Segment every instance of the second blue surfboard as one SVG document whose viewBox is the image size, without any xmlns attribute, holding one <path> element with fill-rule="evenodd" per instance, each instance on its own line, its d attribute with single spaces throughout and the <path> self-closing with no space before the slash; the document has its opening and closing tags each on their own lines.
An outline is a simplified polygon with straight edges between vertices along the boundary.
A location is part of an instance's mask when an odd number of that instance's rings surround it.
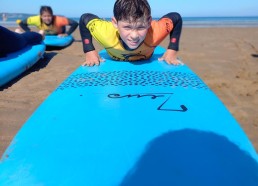
<svg viewBox="0 0 258 186">
<path fill-rule="evenodd" d="M 69 45 L 73 42 L 73 37 L 70 35 L 62 37 L 54 35 L 46 35 L 44 40 L 44 44 L 45 42 L 46 46 L 59 47 L 65 47 Z"/>
<path fill-rule="evenodd" d="M 45 51 L 45 46 L 42 42 L 42 44 L 34 45 L 30 45 L 18 51 L 8 54 L 6 57 L 0 58 L 0 86 L 2 86 L 24 72 L 36 63 L 43 55 Z"/>
</svg>

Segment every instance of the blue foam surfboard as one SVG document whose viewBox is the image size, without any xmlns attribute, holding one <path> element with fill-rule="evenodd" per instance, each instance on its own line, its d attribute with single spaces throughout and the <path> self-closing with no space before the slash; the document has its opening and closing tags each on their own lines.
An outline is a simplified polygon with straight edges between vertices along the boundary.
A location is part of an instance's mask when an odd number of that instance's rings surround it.
<svg viewBox="0 0 258 186">
<path fill-rule="evenodd" d="M 55 35 L 46 35 L 44 41 L 44 42 L 46 45 L 47 46 L 60 47 L 64 47 L 69 45 L 73 42 L 73 38 L 72 35 L 70 35 L 62 37 Z"/>
<path fill-rule="evenodd" d="M 43 55 L 45 51 L 45 46 L 42 42 L 42 44 L 34 45 L 32 46 L 30 45 L 21 50 L 8 54 L 6 57 L 0 58 L 0 86 L 4 85 L 5 84 L 16 77 L 21 74 L 35 64 Z"/>
<path fill-rule="evenodd" d="M 187 186 L 192 185 L 205 186 L 210 185 L 215 186 L 241 185 L 256 186 L 258 182 L 258 159 L 254 148 L 246 135 L 237 122 L 218 98 L 197 75 L 186 66 L 173 66 L 157 60 L 165 50 L 161 47 L 157 47 L 152 58 L 142 62 L 117 62 L 110 59 L 104 51 L 99 54 L 107 60 L 99 66 L 89 67 L 80 67 L 65 80 L 39 107 L 20 130 L 2 157 L 0 165 L 0 185 L 51 185 L 130 186 L 159 186 L 174 185 Z"/>
</svg>

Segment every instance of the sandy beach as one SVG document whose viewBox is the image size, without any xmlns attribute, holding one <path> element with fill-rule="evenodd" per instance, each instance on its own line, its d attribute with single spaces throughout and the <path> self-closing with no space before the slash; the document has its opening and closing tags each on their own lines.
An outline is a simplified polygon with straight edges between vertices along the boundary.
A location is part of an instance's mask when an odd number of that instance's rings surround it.
<svg viewBox="0 0 258 186">
<path fill-rule="evenodd" d="M 180 47 L 179 57 L 194 71 L 199 75 L 202 79 L 216 94 L 226 106 L 240 124 L 243 129 L 246 133 L 258 152 L 258 38 L 258 28 L 183 28 Z M 72 45 L 65 49 L 46 51 L 44 58 L 37 63 L 30 69 L 26 72 L 0 89 L 0 155 L 2 155 L 13 138 L 24 123 L 37 108 L 47 97 L 51 92 L 55 90 L 62 81 L 77 68 L 83 63 L 84 57 L 79 30 L 77 29 L 73 35 L 75 39 Z M 166 47 L 168 42 L 168 37 L 161 45 Z M 101 51 L 102 47 L 95 43 L 96 49 Z"/>
</svg>

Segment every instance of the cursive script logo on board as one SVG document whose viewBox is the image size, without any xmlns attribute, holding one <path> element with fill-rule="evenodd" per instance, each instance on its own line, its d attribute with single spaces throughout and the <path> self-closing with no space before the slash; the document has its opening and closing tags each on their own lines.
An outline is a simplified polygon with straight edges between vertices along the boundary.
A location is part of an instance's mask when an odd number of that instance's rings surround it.
<svg viewBox="0 0 258 186">
<path fill-rule="evenodd" d="M 116 99 L 129 98 L 137 98 L 150 97 L 152 99 L 162 98 L 166 98 L 168 95 L 168 98 L 160 104 L 157 108 L 157 110 L 164 111 L 169 111 L 186 112 L 188 110 L 186 106 L 185 105 L 181 105 L 178 107 L 181 107 L 176 109 L 170 108 L 165 108 L 165 105 L 169 100 L 173 94 L 174 93 L 149 93 L 133 94 L 129 94 L 121 95 L 117 93 L 113 93 L 115 94 L 108 94 L 108 98 Z"/>
</svg>

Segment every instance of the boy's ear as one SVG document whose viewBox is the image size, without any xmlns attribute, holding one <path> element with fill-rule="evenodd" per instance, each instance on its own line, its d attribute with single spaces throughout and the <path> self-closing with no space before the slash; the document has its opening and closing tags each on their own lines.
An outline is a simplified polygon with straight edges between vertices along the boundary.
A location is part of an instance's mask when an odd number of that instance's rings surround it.
<svg viewBox="0 0 258 186">
<path fill-rule="evenodd" d="M 152 21 L 152 17 L 150 16 L 148 20 L 148 23 L 150 27 Z"/>
<path fill-rule="evenodd" d="M 115 17 L 111 17 L 113 18 L 111 20 L 114 27 L 117 28 L 117 19 L 116 21 Z"/>
</svg>

